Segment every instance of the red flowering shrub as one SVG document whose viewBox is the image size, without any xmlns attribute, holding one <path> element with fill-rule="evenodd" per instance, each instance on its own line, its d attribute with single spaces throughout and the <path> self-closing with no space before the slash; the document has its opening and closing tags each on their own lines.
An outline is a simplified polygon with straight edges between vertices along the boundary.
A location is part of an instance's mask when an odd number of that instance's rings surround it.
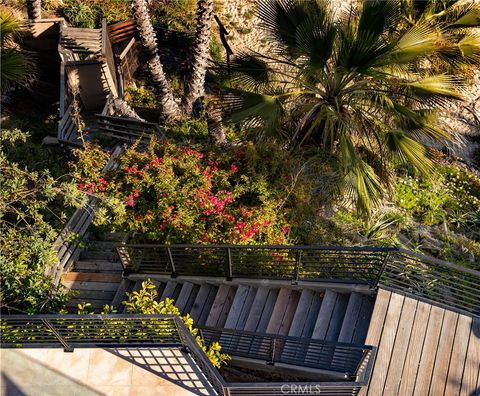
<svg viewBox="0 0 480 396">
<path fill-rule="evenodd" d="M 281 209 L 281 198 L 286 195 L 284 187 L 276 176 L 273 183 L 264 175 L 259 174 L 251 160 L 259 160 L 248 154 L 249 147 L 227 153 L 201 152 L 192 148 L 153 140 L 147 149 L 141 151 L 135 145 L 119 158 L 119 165 L 117 169 L 106 174 L 95 172 L 87 154 L 83 154 L 74 165 L 74 174 L 78 181 L 78 188 L 101 199 L 96 223 L 108 223 L 118 230 L 138 232 L 143 239 L 166 243 L 230 243 L 249 244 L 256 243 L 277 244 L 286 243 L 289 226 Z M 93 146 L 86 149 L 97 152 Z"/>
</svg>

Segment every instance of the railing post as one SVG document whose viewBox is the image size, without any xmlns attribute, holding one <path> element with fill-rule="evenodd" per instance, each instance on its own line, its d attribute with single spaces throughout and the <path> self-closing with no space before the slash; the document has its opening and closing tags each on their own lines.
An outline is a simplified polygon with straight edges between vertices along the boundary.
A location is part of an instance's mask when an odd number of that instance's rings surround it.
<svg viewBox="0 0 480 396">
<path fill-rule="evenodd" d="M 50 329 L 55 336 L 60 342 L 63 346 L 64 348 L 64 352 L 73 352 L 74 348 L 70 345 L 67 342 L 60 334 L 55 327 L 51 324 L 49 320 L 43 319 L 42 320 L 43 324 Z"/>
<path fill-rule="evenodd" d="M 276 343 L 276 338 L 274 337 L 273 336 L 270 340 L 270 361 L 266 363 L 269 365 L 273 365 L 275 362 Z"/>
<path fill-rule="evenodd" d="M 226 279 L 227 281 L 231 281 L 233 278 L 233 274 L 232 265 L 233 267 L 232 258 L 231 249 L 229 246 L 227 249 L 227 258 Z"/>
<path fill-rule="evenodd" d="M 387 251 L 385 257 L 377 275 L 373 285 L 371 286 L 377 287 L 383 273 L 384 272 L 390 258 L 391 252 L 389 251 Z"/>
<path fill-rule="evenodd" d="M 294 285 L 298 284 L 299 272 L 300 266 L 301 264 L 302 250 L 299 250 L 296 255 L 295 262 L 295 266 L 294 273 L 293 275 L 291 284 Z"/>
<path fill-rule="evenodd" d="M 167 253 L 169 261 L 170 264 L 172 269 L 171 276 L 172 278 L 176 278 L 178 274 L 177 273 L 176 271 L 174 262 L 170 247 L 167 247 Z"/>
</svg>

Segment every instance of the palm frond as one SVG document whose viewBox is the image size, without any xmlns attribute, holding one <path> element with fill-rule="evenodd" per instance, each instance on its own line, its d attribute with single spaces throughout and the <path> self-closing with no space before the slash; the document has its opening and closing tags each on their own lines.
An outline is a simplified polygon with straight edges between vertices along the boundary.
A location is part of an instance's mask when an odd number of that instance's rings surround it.
<svg viewBox="0 0 480 396">
<path fill-rule="evenodd" d="M 282 52 L 287 51 L 291 56 L 296 57 L 300 55 L 297 38 L 297 29 L 308 20 L 316 20 L 319 24 L 327 19 L 328 12 L 328 8 L 325 2 L 321 0 L 310 1 L 306 0 L 261 0 L 258 5 L 258 15 L 261 21 L 261 25 L 271 37 L 275 40 L 278 46 L 277 51 Z"/>
<path fill-rule="evenodd" d="M 454 8 L 455 21 L 447 26 L 451 28 L 474 27 L 480 27 L 480 4 L 472 2 Z"/>
<path fill-rule="evenodd" d="M 464 100 L 464 98 L 459 91 L 464 86 L 458 78 L 444 74 L 440 74 L 427 77 L 417 81 L 404 84 L 410 89 L 410 91 L 412 96 L 422 100 L 429 106 L 445 106 L 451 99 L 460 100 Z"/>
<path fill-rule="evenodd" d="M 241 123 L 247 127 L 252 128 L 256 128 L 261 127 L 267 129 L 271 129 L 279 125 L 281 119 L 285 112 L 281 98 L 275 94 L 262 94 L 248 91 L 230 90 L 227 94 L 223 95 L 218 105 L 223 109 L 224 121 L 235 123 Z"/>
<path fill-rule="evenodd" d="M 463 37 L 457 44 L 459 50 L 464 58 L 469 62 L 476 63 L 480 63 L 480 33 L 471 33 L 463 36 Z"/>
<path fill-rule="evenodd" d="M 367 34 L 373 37 L 377 37 L 381 35 L 389 28 L 395 27 L 398 23 L 401 16 L 400 11 L 400 2 L 397 0 L 371 0 L 362 2 L 362 7 L 360 13 L 357 31 L 359 35 Z"/>
<path fill-rule="evenodd" d="M 347 134 L 343 134 L 340 140 L 340 162 L 343 168 L 343 172 L 344 177 L 343 186 L 346 196 L 356 201 L 357 210 L 368 214 L 371 210 L 372 206 L 377 206 L 380 202 L 383 190 L 381 182 L 378 176 L 372 167 L 357 155 L 351 139 Z"/>
<path fill-rule="evenodd" d="M 13 48 L 9 49 L 5 49 L 1 51 L 0 62 L 0 77 L 1 75 L 0 84 L 0 92 L 6 92 L 14 83 L 21 83 L 26 79 L 29 66 L 28 62 L 24 55 L 19 51 Z"/>
<path fill-rule="evenodd" d="M 231 60 L 229 64 L 224 63 L 220 64 L 218 69 L 220 75 L 223 79 L 239 85 L 248 90 L 256 91 L 260 89 L 265 89 L 271 81 L 271 77 L 272 71 L 266 62 L 258 56 L 253 54 L 239 53 Z"/>
<path fill-rule="evenodd" d="M 13 14 L 2 8 L 0 11 L 0 37 L 2 49 L 8 41 L 12 40 L 14 35 L 20 30 L 20 22 Z"/>
<path fill-rule="evenodd" d="M 436 48 L 436 42 L 438 38 L 438 32 L 434 25 L 427 23 L 422 23 L 415 25 L 401 36 L 397 42 L 391 54 L 392 58 L 392 63 L 402 64 L 409 63 L 418 59 L 429 55 L 435 52 Z"/>
<path fill-rule="evenodd" d="M 305 56 L 307 60 L 306 64 L 306 68 L 313 69 L 313 72 L 318 72 L 318 70 L 326 66 L 327 63 L 330 58 L 334 48 L 334 43 L 336 35 L 336 29 L 334 24 L 330 17 L 325 16 L 325 19 L 310 17 L 303 22 L 296 30 L 296 40 L 298 49 L 301 54 Z"/>
<path fill-rule="evenodd" d="M 385 135 L 385 142 L 392 156 L 404 164 L 408 164 L 425 175 L 429 175 L 433 170 L 433 163 L 429 157 L 427 149 L 421 144 L 406 135 L 404 131 L 396 130 L 390 130 Z"/>
</svg>

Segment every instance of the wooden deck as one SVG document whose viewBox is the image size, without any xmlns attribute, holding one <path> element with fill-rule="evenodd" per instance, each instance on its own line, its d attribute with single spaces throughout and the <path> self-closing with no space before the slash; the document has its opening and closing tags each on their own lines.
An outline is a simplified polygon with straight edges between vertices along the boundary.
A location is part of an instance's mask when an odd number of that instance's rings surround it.
<svg viewBox="0 0 480 396">
<path fill-rule="evenodd" d="M 460 314 L 381 289 L 379 289 L 367 337 L 365 344 L 379 346 L 370 384 L 360 392 L 360 396 L 438 396 L 443 395 L 480 396 L 480 319 Z"/>
</svg>

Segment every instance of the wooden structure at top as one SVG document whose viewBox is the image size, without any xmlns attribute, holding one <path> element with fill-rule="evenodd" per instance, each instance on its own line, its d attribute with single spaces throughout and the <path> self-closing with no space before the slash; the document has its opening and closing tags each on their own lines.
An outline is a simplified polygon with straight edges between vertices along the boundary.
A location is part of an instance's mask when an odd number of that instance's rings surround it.
<svg viewBox="0 0 480 396">
<path fill-rule="evenodd" d="M 78 131 L 82 129 L 88 132 L 87 137 L 98 130 L 95 114 L 112 115 L 107 113 L 107 100 L 110 95 L 114 97 L 123 96 L 123 81 L 130 82 L 136 69 L 139 65 L 138 57 L 140 53 L 139 45 L 135 37 L 134 25 L 130 22 L 107 26 L 104 20 L 100 29 L 72 28 L 61 22 L 60 26 L 58 50 L 61 58 L 60 91 L 60 121 L 58 127 L 58 139 L 69 144 L 82 144 Z"/>
<path fill-rule="evenodd" d="M 112 24 L 107 27 L 110 40 L 112 44 L 116 59 L 119 73 L 118 74 L 121 80 L 119 86 L 122 97 L 123 87 L 129 84 L 133 81 L 133 76 L 135 72 L 140 65 L 140 61 L 141 45 L 137 38 L 135 21 L 131 20 Z"/>
</svg>

